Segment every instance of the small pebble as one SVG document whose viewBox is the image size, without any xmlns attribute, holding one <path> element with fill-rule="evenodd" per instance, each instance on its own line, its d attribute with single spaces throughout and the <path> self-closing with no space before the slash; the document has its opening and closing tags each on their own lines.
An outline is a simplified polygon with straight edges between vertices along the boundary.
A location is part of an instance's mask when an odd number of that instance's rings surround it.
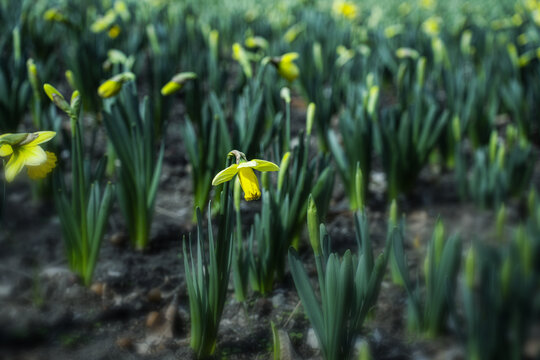
<svg viewBox="0 0 540 360">
<path fill-rule="evenodd" d="M 148 301 L 153 302 L 160 302 L 162 299 L 162 295 L 160 289 L 156 288 L 153 288 L 148 292 L 147 297 Z"/>
<path fill-rule="evenodd" d="M 90 288 L 90 290 L 94 293 L 99 296 L 103 296 L 103 295 L 105 288 L 105 284 L 103 283 L 93 283 Z"/>
<path fill-rule="evenodd" d="M 120 232 L 115 232 L 117 233 L 112 234 L 109 238 L 110 243 L 116 246 L 120 246 L 124 244 L 125 243 L 127 239 L 126 235 Z"/>
<path fill-rule="evenodd" d="M 120 348 L 125 349 L 129 349 L 133 347 L 133 339 L 132 339 L 129 337 L 118 337 L 116 341 L 116 345 Z"/>
<path fill-rule="evenodd" d="M 160 315 L 159 312 L 155 311 L 151 311 L 147 316 L 146 321 L 146 325 L 148 328 L 152 328 L 158 323 L 160 319 Z"/>
</svg>

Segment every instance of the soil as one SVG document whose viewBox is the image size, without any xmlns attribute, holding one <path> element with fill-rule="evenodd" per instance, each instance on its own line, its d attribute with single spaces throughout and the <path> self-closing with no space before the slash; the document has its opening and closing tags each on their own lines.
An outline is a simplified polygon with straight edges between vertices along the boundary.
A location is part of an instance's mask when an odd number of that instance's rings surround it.
<svg viewBox="0 0 540 360">
<path fill-rule="evenodd" d="M 190 168 L 181 148 L 177 124 L 169 126 L 164 167 L 158 195 L 150 245 L 146 252 L 136 252 L 126 241 L 119 209 L 115 207 L 101 251 L 92 286 L 86 289 L 67 268 L 58 219 L 52 202 L 33 202 L 29 182 L 22 180 L 8 185 L 0 248 L 0 359 L 193 359 L 189 344 L 189 308 L 181 250 L 182 238 L 194 229 L 191 223 L 192 203 Z M 308 344 L 310 329 L 289 273 L 283 281 L 275 285 L 274 291 L 265 298 L 252 294 L 245 303 L 236 302 L 231 286 L 220 327 L 216 358 L 231 359 L 270 359 L 272 346 L 271 321 L 287 333 L 298 359 L 321 359 L 319 352 Z M 406 216 L 407 237 L 405 243 L 410 266 L 413 271 L 421 269 L 426 243 L 430 237 L 436 220 L 440 216 L 450 233 L 460 232 L 466 240 L 494 228 L 494 214 L 459 202 L 451 173 L 438 173 L 426 168 L 411 197 L 400 200 L 400 209 Z M 435 340 L 411 339 L 405 329 L 406 296 L 402 288 L 394 286 L 388 275 L 384 280 L 374 315 L 366 322 L 361 340 L 368 340 L 374 359 L 462 359 L 464 354 L 455 332 Z M 337 178 L 327 223 L 334 250 L 341 252 L 348 248 L 356 249 L 353 220 L 342 186 Z M 370 193 L 369 214 L 372 238 L 377 253 L 383 248 L 386 231 L 386 207 L 376 168 Z M 301 255 L 311 277 L 316 278 L 312 255 L 305 240 Z M 511 222 L 519 217 L 519 204 L 510 204 L 509 211 Z M 242 202 L 248 220 L 259 205 Z"/>
</svg>

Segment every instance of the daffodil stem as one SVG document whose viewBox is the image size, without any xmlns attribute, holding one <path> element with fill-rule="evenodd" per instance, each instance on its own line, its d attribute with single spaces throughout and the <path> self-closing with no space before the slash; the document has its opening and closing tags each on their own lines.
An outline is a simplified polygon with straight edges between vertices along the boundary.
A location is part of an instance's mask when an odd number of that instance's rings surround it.
<svg viewBox="0 0 540 360">
<path fill-rule="evenodd" d="M 286 117 L 285 121 L 286 121 L 284 129 L 285 134 L 284 135 L 283 154 L 284 154 L 290 151 L 290 130 L 291 132 L 290 125 L 290 102 L 286 100 L 285 104 L 286 110 Z"/>
</svg>

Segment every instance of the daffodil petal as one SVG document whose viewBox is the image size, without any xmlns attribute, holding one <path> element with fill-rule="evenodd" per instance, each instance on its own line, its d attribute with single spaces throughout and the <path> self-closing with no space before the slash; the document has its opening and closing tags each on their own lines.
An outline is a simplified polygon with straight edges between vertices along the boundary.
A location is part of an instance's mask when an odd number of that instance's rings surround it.
<svg viewBox="0 0 540 360">
<path fill-rule="evenodd" d="M 296 52 L 289 52 L 291 53 L 286 53 L 281 56 L 281 61 L 287 62 L 291 62 L 299 57 L 299 54 Z"/>
<path fill-rule="evenodd" d="M 252 168 L 262 172 L 271 171 L 279 171 L 279 166 L 271 162 L 263 160 L 257 159 L 251 160 L 256 163 L 256 165 L 252 167 Z"/>
<path fill-rule="evenodd" d="M 10 155 L 14 152 L 13 151 L 12 147 L 8 144 L 3 144 L 1 145 L 0 146 L 0 157 L 5 157 Z"/>
<path fill-rule="evenodd" d="M 56 132 L 52 131 L 42 131 L 38 132 L 32 133 L 38 136 L 37 137 L 23 146 L 27 147 L 30 146 L 34 146 L 48 141 L 52 139 L 56 134 Z"/>
<path fill-rule="evenodd" d="M 25 163 L 24 158 L 20 157 L 18 152 L 14 152 L 10 159 L 7 163 L 5 167 L 5 177 L 7 182 L 12 182 L 15 177 L 23 168 Z"/>
<path fill-rule="evenodd" d="M 259 186 L 258 180 L 254 172 L 251 168 L 240 168 L 238 172 L 240 183 L 245 195 L 245 200 L 248 201 L 256 200 L 260 198 L 261 194 Z"/>
<path fill-rule="evenodd" d="M 216 175 L 212 181 L 212 185 L 215 186 L 227 181 L 231 180 L 238 171 L 238 164 L 234 164 L 221 171 Z"/>
<path fill-rule="evenodd" d="M 42 164 L 47 160 L 47 156 L 45 152 L 41 147 L 37 146 L 28 146 L 26 145 L 21 147 L 17 150 L 18 156 L 23 162 L 23 165 L 33 166 L 37 166 Z"/>
<path fill-rule="evenodd" d="M 238 169 L 245 168 L 252 168 L 257 165 L 257 164 L 255 160 L 250 160 L 252 161 L 245 161 L 238 164 Z"/>
</svg>

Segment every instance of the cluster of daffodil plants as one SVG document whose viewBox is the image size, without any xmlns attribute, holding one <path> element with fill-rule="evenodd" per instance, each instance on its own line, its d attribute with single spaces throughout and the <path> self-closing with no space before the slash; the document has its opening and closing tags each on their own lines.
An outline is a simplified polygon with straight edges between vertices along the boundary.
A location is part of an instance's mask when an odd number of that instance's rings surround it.
<svg viewBox="0 0 540 360">
<path fill-rule="evenodd" d="M 268 296 L 291 275 L 304 311 L 315 332 L 323 359 L 352 359 L 354 344 L 374 310 L 386 275 L 407 299 L 406 322 L 410 335 L 431 338 L 452 333 L 462 343 L 469 359 L 519 359 L 534 317 L 539 315 L 540 209 L 534 182 L 540 127 L 540 0 L 501 1 L 493 4 L 480 0 L 445 2 L 438 0 L 385 1 L 225 1 L 218 5 L 210 1 L 64 0 L 14 1 L 0 0 L 0 156 L 3 165 L 0 208 L 15 179 L 32 178 L 35 198 L 53 198 L 60 222 L 67 263 L 86 286 L 91 285 L 109 220 L 117 205 L 133 248 L 145 252 L 151 241 L 155 206 L 167 153 L 186 161 L 191 182 L 192 212 L 188 221 L 196 227 L 196 236 L 184 238 L 182 250 L 191 320 L 190 344 L 198 358 L 210 357 L 217 351 L 220 319 L 230 294 L 231 281 L 237 301 Z M 438 219 L 417 273 L 409 268 L 406 244 L 409 234 L 396 205 L 421 193 L 429 178 L 451 172 L 451 189 L 461 201 L 493 213 L 497 225 L 485 234 L 454 234 Z M 336 192 L 347 199 L 348 208 L 338 211 L 352 216 L 358 248 L 335 252 L 327 230 Z M 389 210 L 386 236 L 376 258 L 370 230 L 370 205 L 381 207 Z M 314 287 L 302 261 L 307 257 L 315 262 L 316 278 Z M 507 208 L 519 208 L 518 227 L 507 225 Z M 279 350 L 278 323 L 272 323 L 275 357 Z M 383 184 L 379 194 L 371 185 Z M 173 132 L 181 134 L 171 142 Z"/>
</svg>

